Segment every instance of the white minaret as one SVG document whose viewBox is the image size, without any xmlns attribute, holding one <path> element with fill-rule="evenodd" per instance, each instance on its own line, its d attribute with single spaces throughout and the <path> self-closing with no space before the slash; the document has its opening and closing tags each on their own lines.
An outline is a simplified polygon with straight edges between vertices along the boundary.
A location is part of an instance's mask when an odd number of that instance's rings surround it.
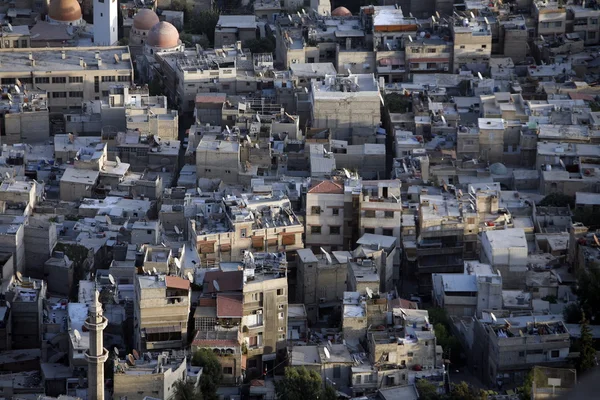
<svg viewBox="0 0 600 400">
<path fill-rule="evenodd" d="M 85 326 L 89 331 L 89 348 L 85 355 L 88 365 L 88 399 L 104 400 L 104 364 L 108 357 L 108 352 L 103 346 L 103 331 L 106 327 L 108 323 L 107 319 L 103 315 L 102 306 L 99 300 L 99 292 L 95 290 L 94 302 L 90 305 L 88 312 L 88 317 L 85 321 Z"/>
<path fill-rule="evenodd" d="M 94 45 L 99 46 L 108 46 L 116 44 L 118 37 L 118 13 L 117 0 L 93 0 L 93 9 L 94 17 L 93 21 L 94 39 Z"/>
</svg>

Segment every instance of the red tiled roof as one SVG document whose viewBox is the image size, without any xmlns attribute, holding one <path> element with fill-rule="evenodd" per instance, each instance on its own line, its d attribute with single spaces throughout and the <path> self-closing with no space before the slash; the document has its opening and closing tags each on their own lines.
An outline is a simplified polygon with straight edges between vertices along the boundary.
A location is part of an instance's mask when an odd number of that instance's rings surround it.
<svg viewBox="0 0 600 400">
<path fill-rule="evenodd" d="M 243 315 L 242 298 L 242 294 L 229 294 L 219 293 L 217 296 L 217 318 L 241 318 Z"/>
<path fill-rule="evenodd" d="M 393 299 L 389 301 L 389 310 L 391 310 L 394 308 L 414 309 L 418 309 L 418 307 L 417 303 L 405 299 L 399 298 L 395 299 Z"/>
<path fill-rule="evenodd" d="M 332 181 L 326 180 L 316 185 L 309 189 L 308 193 L 317 193 L 338 194 L 343 194 L 344 190 L 343 186 L 337 183 Z"/>
<path fill-rule="evenodd" d="M 185 290 L 189 290 L 190 288 L 190 281 L 179 277 L 173 276 L 167 276 L 165 277 L 166 287 L 168 288 L 172 288 Z"/>
<path fill-rule="evenodd" d="M 265 381 L 263 380 L 255 379 L 251 381 L 251 386 L 256 387 L 264 387 L 265 385 Z"/>
<path fill-rule="evenodd" d="M 213 284 L 213 280 L 218 282 L 220 292 L 239 291 L 243 290 L 243 271 L 206 271 L 204 279 L 204 293 L 212 293 L 217 292 Z"/>
<path fill-rule="evenodd" d="M 224 332 L 210 331 L 207 332 L 203 331 L 198 331 L 196 334 L 192 343 L 192 346 L 197 347 L 239 347 L 240 343 L 228 332 Z"/>
<path fill-rule="evenodd" d="M 195 99 L 195 103 L 224 103 L 226 100 L 226 94 L 222 93 L 200 93 L 196 95 Z"/>
<path fill-rule="evenodd" d="M 595 97 L 593 95 L 582 93 L 571 93 L 573 92 L 569 93 L 569 97 L 573 100 L 579 100 L 590 101 L 594 101 Z"/>
</svg>

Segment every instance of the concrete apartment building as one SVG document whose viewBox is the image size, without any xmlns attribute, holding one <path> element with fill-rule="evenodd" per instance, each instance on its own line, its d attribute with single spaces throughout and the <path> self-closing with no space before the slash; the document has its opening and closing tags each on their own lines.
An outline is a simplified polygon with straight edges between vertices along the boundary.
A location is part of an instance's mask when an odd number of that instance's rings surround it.
<svg viewBox="0 0 600 400">
<path fill-rule="evenodd" d="M 444 308 L 449 316 L 466 317 L 475 316 L 480 319 L 483 312 L 501 310 L 503 306 L 502 299 L 502 276 L 492 270 L 491 266 L 474 261 L 465 261 L 465 273 L 459 274 L 433 274 L 433 300 L 436 306 Z"/>
<path fill-rule="evenodd" d="M 473 319 L 473 344 L 470 349 L 481 378 L 486 384 L 496 385 L 501 381 L 503 385 L 512 384 L 521 384 L 529 371 L 535 365 L 560 367 L 566 364 L 570 343 L 570 335 L 560 315 L 543 315 L 503 318 L 503 313 L 493 317 L 489 314 L 481 319 Z"/>
<path fill-rule="evenodd" d="M 316 254 L 308 248 L 297 250 L 296 282 L 297 280 L 296 293 L 296 302 L 304 304 L 306 308 L 307 319 L 311 324 L 315 324 L 318 320 L 323 318 L 339 308 L 339 301 L 342 297 L 346 289 L 347 271 L 347 265 L 344 258 L 341 260 L 336 257 L 336 252 L 326 254 L 320 251 Z"/>
<path fill-rule="evenodd" d="M 135 328 L 134 345 L 138 351 L 147 351 L 169 349 L 182 349 L 187 342 L 188 326 L 188 319 L 190 308 L 190 282 L 179 277 L 160 275 L 136 275 L 134 286 L 135 299 L 134 320 Z"/>
<path fill-rule="evenodd" d="M 5 201 L 6 213 L 12 214 L 13 210 L 18 214 L 27 215 L 31 214 L 37 203 L 41 188 L 36 181 L 18 181 L 11 179 L 5 179 L 0 185 L 0 201 Z"/>
<path fill-rule="evenodd" d="M 452 66 L 452 54 L 453 48 L 451 43 L 439 38 L 421 38 L 415 37 L 415 41 L 405 41 L 405 64 L 407 73 L 441 73 L 448 72 Z"/>
<path fill-rule="evenodd" d="M 22 84 L 34 86 L 48 93 L 48 108 L 51 112 L 67 110 L 71 108 L 80 108 L 83 101 L 98 100 L 108 97 L 110 87 L 116 83 L 131 83 L 133 79 L 133 70 L 128 47 L 108 47 L 45 48 L 27 49 L 6 49 L 0 50 L 0 78 L 3 82 L 15 84 L 18 79 Z"/>
<path fill-rule="evenodd" d="M 9 144 L 13 144 L 25 142 L 41 142 L 49 139 L 50 135 L 50 125 L 48 105 L 48 95 L 46 91 L 32 89 L 28 89 L 27 93 L 23 93 L 23 85 L 3 85 L 2 99 L 0 99 L 0 132 L 2 136 L 2 143 Z"/>
<path fill-rule="evenodd" d="M 304 247 L 302 237 L 304 228 L 292 210 L 290 200 L 284 195 L 279 193 L 268 196 L 249 194 L 244 194 L 240 197 L 231 196 L 218 201 L 197 205 L 195 214 L 191 214 L 188 227 L 188 233 L 193 247 L 198 253 L 202 262 L 229 261 L 242 261 L 245 251 L 292 252 Z"/>
<path fill-rule="evenodd" d="M 488 24 L 485 22 L 484 17 L 478 17 L 473 20 L 457 18 L 454 18 L 451 27 L 453 42 L 453 72 L 458 74 L 464 65 L 475 65 L 479 68 L 486 67 L 491 57 L 492 35 Z"/>
<path fill-rule="evenodd" d="M 238 325 L 235 330 L 197 331 L 191 346 L 194 353 L 200 349 L 210 349 L 217 357 L 222 368 L 223 376 L 222 383 L 226 385 L 236 385 L 240 383 L 240 379 L 242 375 L 242 368 L 246 368 L 242 363 L 243 356 L 241 342 L 242 344 L 242 336 Z M 241 300 L 239 303 L 239 310 L 241 316 Z M 220 324 L 214 327 L 220 327 Z"/>
<path fill-rule="evenodd" d="M 481 239 L 481 260 L 486 263 L 490 264 L 494 269 L 499 271 L 503 278 L 503 284 L 505 289 L 518 288 L 525 280 L 525 274 L 527 270 L 528 256 L 528 246 L 525 232 L 523 228 L 510 228 L 501 230 L 490 230 L 483 232 Z"/>
<path fill-rule="evenodd" d="M 565 33 L 567 25 L 566 21 L 567 17 L 567 9 L 562 3 L 557 0 L 536 0 L 532 2 L 532 14 L 535 19 L 536 24 L 536 36 L 543 35 L 551 36 L 556 35 L 561 35 Z"/>
<path fill-rule="evenodd" d="M 175 354 L 164 353 L 145 353 L 143 356 L 136 360 L 134 366 L 125 360 L 117 360 L 114 367 L 114 387 L 113 398 L 125 398 L 135 400 L 142 400 L 150 398 L 156 398 L 169 400 L 173 398 L 175 393 L 175 386 L 178 380 L 188 380 L 188 370 L 186 357 Z"/>
<path fill-rule="evenodd" d="M 40 348 L 42 339 L 42 326 L 44 319 L 43 311 L 47 288 L 45 282 L 41 280 L 23 278 L 22 280 L 18 280 L 11 285 L 5 295 L 5 299 L 10 303 L 10 310 L 12 326 L 12 349 L 17 349 Z"/>
<path fill-rule="evenodd" d="M 312 82 L 311 90 L 312 122 L 312 128 L 319 129 L 331 129 L 331 138 L 335 140 L 344 140 L 350 142 L 357 129 L 363 129 L 375 131 L 381 119 L 380 108 L 383 101 L 379 92 L 379 86 L 373 74 L 352 74 L 348 76 L 339 75 L 335 76 L 327 76 L 323 82 Z"/>
<path fill-rule="evenodd" d="M 345 220 L 345 201 L 344 184 L 333 181 L 324 181 L 317 184 L 308 190 L 306 197 L 306 246 L 311 248 L 314 252 L 318 252 L 320 247 L 332 251 L 344 249 L 344 230 L 346 229 Z"/>
<path fill-rule="evenodd" d="M 2 214 L 0 217 L 0 252 L 4 252 L 12 254 L 14 259 L 14 270 L 22 273 L 24 272 L 25 264 L 25 249 L 24 232 L 26 223 L 26 217 L 22 216 L 17 216 L 6 214 Z"/>
<path fill-rule="evenodd" d="M 600 10 L 590 7 L 586 7 L 585 4 L 581 5 L 566 5 L 566 15 L 567 21 L 565 22 L 567 26 L 571 25 L 573 32 L 579 34 L 580 38 L 584 41 L 585 45 L 596 45 L 600 43 L 600 30 L 599 26 L 600 14 Z"/>
<path fill-rule="evenodd" d="M 244 42 L 257 38 L 257 25 L 256 16 L 252 15 L 220 15 L 215 30 L 215 34 L 214 45 L 216 49 L 228 45 L 232 45 L 239 41 Z"/>
</svg>

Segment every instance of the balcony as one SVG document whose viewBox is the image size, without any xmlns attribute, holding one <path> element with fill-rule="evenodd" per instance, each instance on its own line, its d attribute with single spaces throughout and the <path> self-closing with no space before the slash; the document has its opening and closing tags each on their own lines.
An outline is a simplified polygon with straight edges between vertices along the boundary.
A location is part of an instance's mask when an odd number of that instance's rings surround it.
<svg viewBox="0 0 600 400">
<path fill-rule="evenodd" d="M 184 345 L 183 344 L 181 340 L 171 340 L 167 341 L 146 342 L 146 349 L 149 350 L 160 350 L 165 349 L 180 348 Z"/>
</svg>

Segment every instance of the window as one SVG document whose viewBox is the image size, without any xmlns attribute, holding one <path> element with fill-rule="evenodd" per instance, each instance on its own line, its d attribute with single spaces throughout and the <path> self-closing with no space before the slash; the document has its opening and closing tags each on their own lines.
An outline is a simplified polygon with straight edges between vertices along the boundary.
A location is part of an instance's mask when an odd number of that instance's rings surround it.
<svg viewBox="0 0 600 400">
<path fill-rule="evenodd" d="M 73 77 L 69 77 L 69 83 L 83 83 L 83 77 L 81 76 L 77 76 Z"/>
<path fill-rule="evenodd" d="M 411 51 L 413 53 L 420 53 L 420 49 L 418 48 L 412 48 Z"/>
<path fill-rule="evenodd" d="M 321 226 L 311 226 L 311 233 L 314 234 L 321 234 Z"/>
<path fill-rule="evenodd" d="M 311 209 L 311 214 L 314 215 L 320 215 L 321 211 L 321 207 L 319 206 L 312 206 Z"/>
<path fill-rule="evenodd" d="M 284 319 L 284 312 L 279 312 L 278 314 L 278 318 L 280 319 Z"/>
<path fill-rule="evenodd" d="M 61 84 L 66 83 L 66 77 L 52 77 L 52 83 L 55 84 Z"/>
<path fill-rule="evenodd" d="M 365 210 L 364 216 L 366 217 L 364 218 L 375 218 L 376 216 L 375 210 Z"/>
<path fill-rule="evenodd" d="M 519 353 L 519 357 L 525 357 L 525 352 L 524 351 L 520 351 Z"/>
<path fill-rule="evenodd" d="M 280 327 L 282 326 L 278 327 L 278 331 L 281 332 L 285 331 L 284 330 L 284 327 Z"/>
<path fill-rule="evenodd" d="M 284 305 L 283 304 L 279 304 L 278 306 L 278 310 L 283 310 L 284 309 Z"/>
<path fill-rule="evenodd" d="M 356 384 L 360 384 L 362 383 L 361 380 L 362 382 L 362 377 L 361 375 L 357 375 L 355 381 Z"/>
<path fill-rule="evenodd" d="M 247 230 L 246 228 L 242 228 L 240 231 L 240 236 L 243 238 L 247 237 Z"/>
<path fill-rule="evenodd" d="M 334 379 L 338 379 L 341 378 L 341 366 L 337 365 L 335 365 L 333 369 L 333 377 Z"/>
<path fill-rule="evenodd" d="M 102 82 L 115 82 L 115 76 L 102 76 Z"/>
<path fill-rule="evenodd" d="M 152 230 L 147 230 L 147 234 L 150 235 L 152 234 Z"/>
<path fill-rule="evenodd" d="M 55 98 L 65 98 L 67 97 L 67 93 L 65 92 L 52 92 L 52 97 Z"/>
<path fill-rule="evenodd" d="M 29 47 L 28 45 L 28 41 L 26 40 L 21 40 L 21 47 L 24 48 Z"/>
<path fill-rule="evenodd" d="M 48 77 L 36 77 L 35 79 L 35 83 L 38 84 L 45 84 L 50 83 L 50 78 Z"/>
<path fill-rule="evenodd" d="M 558 22 L 554 22 L 554 27 L 560 28 L 562 25 L 562 21 L 556 21 Z"/>
<path fill-rule="evenodd" d="M 280 334 L 278 337 L 279 340 L 285 340 L 285 336 L 286 338 L 285 334 Z"/>
<path fill-rule="evenodd" d="M 329 233 L 332 235 L 339 235 L 340 233 L 340 227 L 338 226 L 330 226 L 329 229 Z"/>
<path fill-rule="evenodd" d="M 560 354 L 559 350 L 552 350 L 551 353 L 550 357 L 553 358 L 558 358 Z"/>
<path fill-rule="evenodd" d="M 284 289 L 277 289 L 277 296 L 281 296 L 284 295 Z"/>
<path fill-rule="evenodd" d="M 118 82 L 128 82 L 130 81 L 130 77 L 128 76 L 118 76 Z"/>
<path fill-rule="evenodd" d="M 428 48 L 427 51 L 429 53 L 436 53 L 436 49 L 434 48 Z"/>
<path fill-rule="evenodd" d="M 97 94 L 100 91 L 99 86 L 99 76 L 95 76 L 94 79 L 94 89 Z"/>
<path fill-rule="evenodd" d="M 223 367 L 222 370 L 223 374 L 226 375 L 232 375 L 233 373 L 233 368 L 231 367 Z"/>
<path fill-rule="evenodd" d="M 589 33 L 588 31 L 588 39 L 591 40 L 595 40 L 596 38 L 596 34 L 598 33 L 594 31 L 590 31 Z"/>
<path fill-rule="evenodd" d="M 387 236 L 393 236 L 393 229 L 383 229 L 382 231 L 382 235 Z"/>
<path fill-rule="evenodd" d="M 590 21 L 592 25 L 598 25 L 598 18 L 592 18 Z"/>
<path fill-rule="evenodd" d="M 413 353 L 412 352 L 408 352 L 407 355 L 409 357 L 413 357 Z"/>
<path fill-rule="evenodd" d="M 83 96 L 83 91 L 71 91 L 73 92 L 69 92 L 69 97 L 76 98 L 82 98 Z"/>
<path fill-rule="evenodd" d="M 104 97 L 108 97 L 109 95 L 109 91 L 105 90 L 106 91 L 102 91 L 102 96 Z"/>
<path fill-rule="evenodd" d="M 332 215 L 336 215 L 335 216 L 339 215 L 339 209 L 337 208 L 333 208 L 332 211 Z"/>
<path fill-rule="evenodd" d="M 394 211 L 385 211 L 384 213 L 384 217 L 387 218 L 394 218 Z"/>
<path fill-rule="evenodd" d="M 461 49 L 465 49 L 465 45 L 461 45 L 460 48 Z"/>
<path fill-rule="evenodd" d="M 375 233 L 375 229 L 373 228 L 366 228 L 364 229 L 365 233 L 373 234 Z"/>
<path fill-rule="evenodd" d="M 487 48 L 487 45 L 483 45 L 480 47 L 484 48 Z"/>
</svg>

